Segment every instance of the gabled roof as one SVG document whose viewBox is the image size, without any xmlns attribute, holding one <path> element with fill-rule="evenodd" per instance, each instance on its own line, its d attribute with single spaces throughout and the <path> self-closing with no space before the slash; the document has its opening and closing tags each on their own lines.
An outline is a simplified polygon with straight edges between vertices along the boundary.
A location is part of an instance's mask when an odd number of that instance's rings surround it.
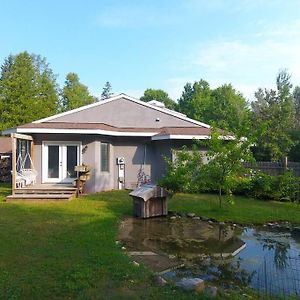
<svg viewBox="0 0 300 300">
<path fill-rule="evenodd" d="M 34 121 L 33 123 L 42 123 L 50 121 L 54 121 L 55 119 L 60 117 L 69 115 L 78 112 L 95 107 L 114 101 L 124 98 L 127 100 L 131 101 L 149 108 L 165 113 L 165 114 L 173 116 L 180 119 L 206 128 L 210 128 L 210 125 L 191 119 L 187 117 L 181 113 L 168 109 L 159 107 L 137 99 L 127 95 L 123 93 L 120 94 L 112 97 L 101 101 L 84 106 L 65 112 L 51 116 L 49 117 Z"/>
<path fill-rule="evenodd" d="M 183 114 L 152 103 L 147 103 L 124 94 L 119 94 L 111 98 L 88 105 L 49 117 L 45 118 L 4 131 L 3 133 L 7 135 L 12 133 L 35 134 L 86 134 L 103 135 L 125 137 L 125 136 L 138 137 L 148 137 L 154 140 L 177 139 L 206 139 L 210 137 L 211 129 L 209 125 L 189 118 Z M 96 118 L 89 118 L 89 114 L 95 108 L 107 103 L 112 103 L 112 115 L 114 113 L 114 109 L 119 108 L 120 102 L 113 103 L 112 102 L 118 100 L 127 100 L 155 111 L 159 112 L 160 117 L 167 117 L 177 121 L 175 122 L 165 122 L 159 125 L 160 118 L 157 116 L 158 122 L 143 123 L 143 117 L 139 119 L 138 123 L 134 122 L 110 122 L 111 120 L 106 118 L 104 113 L 101 117 L 97 116 L 99 112 L 105 112 L 105 110 L 95 110 L 96 114 Z M 78 118 L 78 112 L 83 112 L 84 117 Z M 131 109 L 134 110 L 136 106 L 132 106 Z M 126 119 L 134 118 L 134 115 Z"/>
</svg>

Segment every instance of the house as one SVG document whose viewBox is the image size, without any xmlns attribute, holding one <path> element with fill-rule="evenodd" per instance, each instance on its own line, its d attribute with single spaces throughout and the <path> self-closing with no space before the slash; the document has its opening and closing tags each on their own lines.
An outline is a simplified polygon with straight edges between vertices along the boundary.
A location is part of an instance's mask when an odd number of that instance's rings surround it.
<svg viewBox="0 0 300 300">
<path fill-rule="evenodd" d="M 91 166 L 91 179 L 87 182 L 86 189 L 88 193 L 115 189 L 134 188 L 141 183 L 150 180 L 154 182 L 164 174 L 166 166 L 164 157 L 172 158 L 172 149 L 177 149 L 185 145 L 191 145 L 194 139 L 208 139 L 210 134 L 210 126 L 201 122 L 189 118 L 178 112 L 167 109 L 159 101 L 144 102 L 124 94 L 120 94 L 105 100 L 39 120 L 4 131 L 4 135 L 11 135 L 13 143 L 13 189 L 18 184 L 17 175 L 21 166 L 27 169 L 33 168 L 36 172 L 36 177 L 33 183 L 37 185 L 50 184 L 68 184 L 73 182 L 77 175 L 73 166 L 84 164 Z"/>
</svg>

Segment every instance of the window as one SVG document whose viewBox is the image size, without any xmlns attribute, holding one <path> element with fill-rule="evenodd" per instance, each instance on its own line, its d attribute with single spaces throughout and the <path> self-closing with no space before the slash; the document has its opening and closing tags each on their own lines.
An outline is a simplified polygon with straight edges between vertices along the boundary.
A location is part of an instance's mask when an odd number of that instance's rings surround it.
<svg viewBox="0 0 300 300">
<path fill-rule="evenodd" d="M 101 143 L 101 161 L 101 172 L 109 172 L 109 144 L 107 143 Z"/>
</svg>

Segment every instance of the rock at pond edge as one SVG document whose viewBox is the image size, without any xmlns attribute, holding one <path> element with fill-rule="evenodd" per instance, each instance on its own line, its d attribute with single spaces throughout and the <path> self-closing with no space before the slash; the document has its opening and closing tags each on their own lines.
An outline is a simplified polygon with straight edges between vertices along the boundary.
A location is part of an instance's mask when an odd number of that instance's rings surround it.
<svg viewBox="0 0 300 300">
<path fill-rule="evenodd" d="M 205 288 L 205 284 L 203 279 L 199 278 L 182 278 L 178 283 L 177 281 L 176 286 L 185 290 L 193 290 L 197 292 L 198 293 L 203 293 Z"/>
</svg>

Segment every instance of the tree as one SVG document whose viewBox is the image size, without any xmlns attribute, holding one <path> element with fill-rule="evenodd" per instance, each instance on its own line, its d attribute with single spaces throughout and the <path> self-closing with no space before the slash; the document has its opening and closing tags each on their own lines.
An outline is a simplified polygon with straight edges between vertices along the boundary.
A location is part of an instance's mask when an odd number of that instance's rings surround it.
<svg viewBox="0 0 300 300">
<path fill-rule="evenodd" d="M 277 90 L 259 89 L 255 94 L 256 100 L 251 103 L 253 114 L 253 130 L 256 130 L 258 139 L 254 148 L 254 153 L 257 160 L 267 160 L 278 161 L 287 155 L 293 144 L 289 132 L 292 129 L 294 121 L 294 116 L 293 103 L 291 93 L 290 75 L 284 70 L 279 73 L 276 80 L 277 86 Z"/>
<path fill-rule="evenodd" d="M 293 101 L 295 116 L 295 128 L 300 129 L 300 87 L 298 86 L 297 85 L 294 89 L 293 94 Z"/>
<path fill-rule="evenodd" d="M 212 129 L 211 135 L 211 139 L 207 141 L 208 149 L 207 155 L 208 163 L 203 165 L 201 177 L 203 177 L 207 185 L 214 189 L 218 190 L 219 198 L 219 206 L 222 207 L 222 192 L 224 191 L 231 196 L 231 190 L 234 186 L 234 178 L 246 172 L 242 161 L 252 161 L 253 159 L 250 149 L 251 139 L 246 140 L 239 136 L 231 137 L 222 133 L 222 135 L 219 134 L 216 129 Z M 226 136 L 230 139 L 223 140 Z"/>
<path fill-rule="evenodd" d="M 160 89 L 146 89 L 143 96 L 139 99 L 145 102 L 148 102 L 152 100 L 156 100 L 161 102 L 164 103 L 165 107 L 172 110 L 176 110 L 177 108 L 177 103 L 169 97 L 168 93 Z"/>
<path fill-rule="evenodd" d="M 199 82 L 195 82 L 192 86 L 189 82 L 185 85 L 183 93 L 179 101 L 179 110 L 188 116 L 195 119 L 209 124 L 213 124 L 217 127 L 228 130 L 235 133 L 244 129 L 245 125 L 249 123 L 250 117 L 250 113 L 246 99 L 229 84 L 222 85 L 222 86 L 215 89 L 211 89 L 207 81 L 201 79 Z"/>
<path fill-rule="evenodd" d="M 62 111 L 67 111 L 73 109 L 96 102 L 96 98 L 90 95 L 87 87 L 81 83 L 80 83 L 78 75 L 75 73 L 68 73 L 66 77 L 65 85 L 62 92 Z"/>
<path fill-rule="evenodd" d="M 112 91 L 112 87 L 110 83 L 111 82 L 106 82 L 104 87 L 103 88 L 101 95 L 101 100 L 104 100 L 109 98 L 113 95 Z"/>
<path fill-rule="evenodd" d="M 32 122 L 34 120 L 52 115 L 56 113 L 58 109 L 58 87 L 56 82 L 56 78 L 45 59 L 38 55 L 30 54 L 26 51 L 15 55 L 9 55 L 4 61 L 1 67 L 0 82 L 0 130 L 2 130 L 20 125 L 21 124 Z"/>
<path fill-rule="evenodd" d="M 184 86 L 184 90 L 181 97 L 178 102 L 179 104 L 179 111 L 185 114 L 189 117 L 200 121 L 205 122 L 204 120 L 205 112 L 207 111 L 209 102 L 211 97 L 211 90 L 209 85 L 207 81 L 201 79 L 199 82 L 194 82 L 193 87 L 189 82 Z"/>
<path fill-rule="evenodd" d="M 248 108 L 248 104 L 246 100 L 241 93 L 235 90 L 231 84 L 225 84 L 217 88 L 212 91 L 211 101 L 209 102 L 209 106 L 206 111 L 206 115 L 205 122 L 212 124 L 220 128 L 228 130 L 232 132 L 242 134 L 243 131 L 248 130 L 245 127 L 249 126 L 250 116 L 250 109 Z"/>
</svg>

